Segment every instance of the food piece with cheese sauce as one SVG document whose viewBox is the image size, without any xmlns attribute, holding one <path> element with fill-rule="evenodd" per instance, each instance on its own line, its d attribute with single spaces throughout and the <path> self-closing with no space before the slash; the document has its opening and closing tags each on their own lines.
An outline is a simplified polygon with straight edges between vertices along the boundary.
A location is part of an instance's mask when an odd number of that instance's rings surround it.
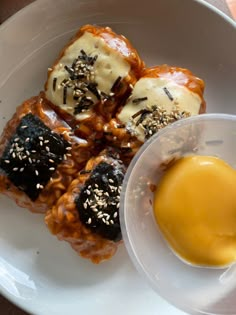
<svg viewBox="0 0 236 315">
<path fill-rule="evenodd" d="M 45 93 L 46 97 L 51 103 L 54 109 L 69 123 L 78 127 L 77 132 L 86 136 L 90 136 L 94 134 L 98 138 L 102 131 L 104 122 L 110 119 L 116 109 L 130 93 L 132 87 L 136 82 L 139 77 L 144 65 L 137 52 L 131 45 L 129 41 L 123 36 L 115 34 L 109 27 L 103 27 L 88 25 L 84 25 L 78 32 L 65 48 L 63 49 L 55 63 L 48 72 L 48 77 L 45 87 Z"/>
<path fill-rule="evenodd" d="M 28 209 L 33 212 L 44 213 L 49 209 L 66 190 L 73 179 L 84 166 L 87 160 L 93 155 L 92 145 L 85 140 L 73 135 L 72 130 L 51 108 L 41 94 L 40 95 L 27 100 L 17 108 L 16 112 L 6 125 L 0 137 L 0 192 L 11 198 L 20 206 Z"/>
<path fill-rule="evenodd" d="M 45 221 L 50 231 L 57 236 L 59 240 L 64 240 L 70 243 L 73 249 L 79 253 L 82 257 L 90 259 L 93 263 L 99 263 L 112 257 L 116 251 L 121 239 L 121 232 L 119 218 L 119 208 L 121 187 L 126 169 L 122 162 L 119 159 L 119 155 L 112 149 L 109 148 L 101 152 L 99 156 L 91 158 L 75 180 L 70 185 L 67 192 L 61 197 L 53 208 L 49 210 L 46 216 Z"/>
<path fill-rule="evenodd" d="M 189 70 L 176 67 L 171 67 L 167 65 L 163 65 L 144 70 L 142 77 L 138 81 L 135 85 L 131 95 L 125 104 L 120 110 L 114 119 L 104 126 L 104 130 L 108 140 L 114 145 L 119 147 L 124 154 L 132 156 L 136 153 L 138 148 L 151 136 L 159 130 L 169 124 L 177 120 L 205 112 L 206 108 L 205 102 L 203 97 L 204 87 L 204 82 L 200 79 L 192 74 Z"/>
</svg>

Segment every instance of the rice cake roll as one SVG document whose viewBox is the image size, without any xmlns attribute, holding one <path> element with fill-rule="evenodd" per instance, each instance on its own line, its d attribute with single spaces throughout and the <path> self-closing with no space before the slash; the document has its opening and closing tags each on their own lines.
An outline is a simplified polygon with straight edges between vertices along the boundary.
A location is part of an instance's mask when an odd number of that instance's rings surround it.
<svg viewBox="0 0 236 315">
<path fill-rule="evenodd" d="M 90 159 L 85 168 L 74 181 L 70 185 L 67 192 L 60 198 L 55 206 L 47 212 L 45 221 L 50 231 L 57 236 L 59 240 L 64 240 L 70 243 L 73 249 L 79 253 L 82 257 L 90 259 L 94 263 L 99 263 L 112 257 L 116 251 L 121 239 L 121 234 L 119 218 L 119 208 L 121 187 L 125 171 L 125 167 L 119 159 L 119 156 L 109 149 L 107 149 L 98 156 Z"/>
<path fill-rule="evenodd" d="M 54 204 L 59 197 L 64 193 L 73 179 L 85 164 L 85 162 L 91 155 L 92 150 L 90 144 L 85 140 L 74 136 L 71 132 L 71 128 L 64 122 L 57 115 L 48 105 L 40 95 L 25 101 L 22 105 L 17 108 L 16 112 L 12 118 L 7 124 L 0 138 L 0 192 L 10 197 L 21 207 L 27 208 L 33 212 L 43 213 Z"/>
<path fill-rule="evenodd" d="M 206 112 L 206 104 L 203 97 L 204 89 L 204 81 L 192 74 L 189 70 L 176 67 L 172 67 L 165 65 L 145 69 L 142 76 L 135 85 L 131 95 L 124 106 L 121 108 L 114 119 L 104 126 L 104 131 L 108 140 L 114 145 L 120 148 L 123 156 L 132 157 L 143 143 L 159 130 L 167 125 L 180 119 Z"/>
<path fill-rule="evenodd" d="M 87 136 L 100 137 L 103 127 L 104 122 L 110 120 L 116 109 L 127 97 L 140 74 L 143 69 L 144 65 L 137 52 L 126 38 L 113 32 L 110 27 L 103 27 L 88 25 L 84 25 L 78 32 L 70 42 L 65 47 L 52 67 L 48 72 L 48 77 L 45 87 L 45 96 L 51 103 L 53 107 L 66 121 L 74 126 L 78 126 L 77 133 Z"/>
</svg>

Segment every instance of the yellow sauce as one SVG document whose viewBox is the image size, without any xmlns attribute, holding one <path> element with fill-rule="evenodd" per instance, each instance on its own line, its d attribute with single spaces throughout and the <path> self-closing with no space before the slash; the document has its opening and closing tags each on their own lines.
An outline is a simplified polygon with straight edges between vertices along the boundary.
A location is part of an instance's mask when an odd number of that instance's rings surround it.
<svg viewBox="0 0 236 315">
<path fill-rule="evenodd" d="M 236 260 L 236 171 L 222 160 L 216 157 L 204 156 L 191 156 L 184 157 L 175 162 L 166 172 L 161 179 L 155 192 L 154 205 L 154 213 L 158 224 L 164 236 L 174 251 L 185 260 L 195 265 L 212 266 L 225 266 Z"/>
</svg>

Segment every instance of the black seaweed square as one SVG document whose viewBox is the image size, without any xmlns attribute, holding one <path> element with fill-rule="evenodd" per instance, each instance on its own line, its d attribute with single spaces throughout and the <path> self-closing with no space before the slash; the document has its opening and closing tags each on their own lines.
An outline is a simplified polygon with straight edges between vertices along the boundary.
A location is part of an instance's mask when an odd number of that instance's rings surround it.
<svg viewBox="0 0 236 315">
<path fill-rule="evenodd" d="M 59 163 L 63 161 L 65 155 L 70 147 L 69 143 L 60 135 L 50 130 L 38 117 L 31 114 L 26 114 L 21 120 L 14 135 L 10 139 L 0 160 L 0 168 L 4 171 L 11 182 L 19 189 L 26 193 L 31 200 L 35 201 L 54 173 Z"/>
</svg>

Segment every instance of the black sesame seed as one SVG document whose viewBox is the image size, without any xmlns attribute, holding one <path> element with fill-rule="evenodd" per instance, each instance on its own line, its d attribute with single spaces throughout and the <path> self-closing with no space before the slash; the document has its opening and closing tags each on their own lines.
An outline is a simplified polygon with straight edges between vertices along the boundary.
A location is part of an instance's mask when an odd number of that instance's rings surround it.
<svg viewBox="0 0 236 315">
<path fill-rule="evenodd" d="M 53 78 L 53 91 L 57 90 L 56 89 L 57 78 L 55 78 L 57 77 Z"/>
<path fill-rule="evenodd" d="M 138 103 L 148 100 L 148 97 L 143 97 L 141 98 L 137 98 L 132 100 L 132 103 L 136 104 L 140 104 Z"/>
<path fill-rule="evenodd" d="M 171 101 L 175 100 L 174 99 L 174 98 L 170 92 L 165 86 L 163 89 L 166 94 L 170 100 Z"/>
<path fill-rule="evenodd" d="M 66 104 L 67 100 L 67 88 L 68 87 L 64 86 L 63 91 L 63 104 Z"/>
</svg>

